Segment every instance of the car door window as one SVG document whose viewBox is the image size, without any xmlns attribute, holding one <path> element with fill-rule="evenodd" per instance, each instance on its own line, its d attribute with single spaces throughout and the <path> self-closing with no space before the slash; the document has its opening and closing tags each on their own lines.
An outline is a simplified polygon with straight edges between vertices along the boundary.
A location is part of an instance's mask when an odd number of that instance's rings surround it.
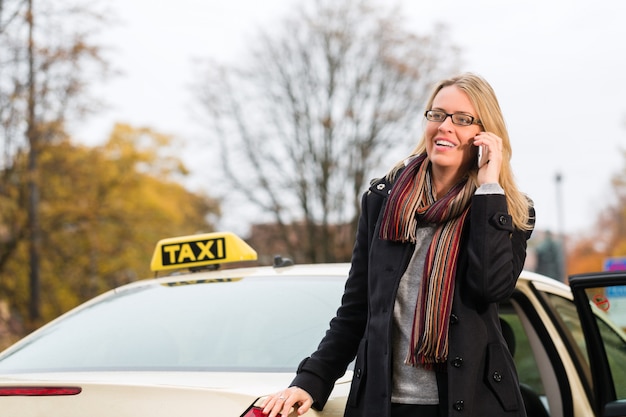
<svg viewBox="0 0 626 417">
<path fill-rule="evenodd" d="M 621 400 L 626 399 L 626 359 L 626 336 L 622 327 L 616 323 L 624 319 L 624 310 L 621 303 L 626 301 L 626 300 L 620 300 L 619 297 L 611 297 L 608 295 L 615 291 L 610 291 L 609 288 L 589 288 L 585 290 L 587 296 L 590 304 L 594 312 L 595 319 L 605 350 L 607 357 L 611 375 L 616 393 L 616 399 Z"/>
<path fill-rule="evenodd" d="M 618 271 L 606 271 L 569 276 L 569 282 L 581 320 L 581 325 L 584 333 L 594 386 L 594 405 L 597 415 L 613 417 L 626 415 L 626 369 L 623 365 L 626 361 L 626 334 L 623 328 L 626 324 L 626 273 Z"/>
</svg>

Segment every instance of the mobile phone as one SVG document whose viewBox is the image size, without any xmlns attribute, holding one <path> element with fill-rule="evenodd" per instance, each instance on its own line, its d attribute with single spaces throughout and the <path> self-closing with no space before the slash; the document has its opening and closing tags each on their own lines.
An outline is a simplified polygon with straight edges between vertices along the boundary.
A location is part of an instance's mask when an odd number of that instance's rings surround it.
<svg viewBox="0 0 626 417">
<path fill-rule="evenodd" d="M 477 158 L 478 168 L 481 168 L 484 164 L 488 162 L 487 155 L 487 150 L 485 145 L 480 145 L 478 148 L 478 154 Z"/>
<path fill-rule="evenodd" d="M 262 409 L 258 406 L 252 405 L 239 417 L 267 417 L 267 415 L 263 413 Z M 278 414 L 279 417 L 282 414 Z"/>
<path fill-rule="evenodd" d="M 264 415 L 261 408 L 257 406 L 252 405 L 239 417 L 266 417 L 265 413 Z"/>
</svg>

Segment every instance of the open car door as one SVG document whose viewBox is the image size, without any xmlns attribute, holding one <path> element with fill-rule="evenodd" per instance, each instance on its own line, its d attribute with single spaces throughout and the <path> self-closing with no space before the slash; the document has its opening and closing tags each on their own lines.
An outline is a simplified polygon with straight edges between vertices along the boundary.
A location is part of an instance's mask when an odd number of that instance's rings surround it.
<svg viewBox="0 0 626 417">
<path fill-rule="evenodd" d="M 626 417 L 626 271 L 619 271 L 576 275 L 569 277 L 569 282 L 582 325 L 593 382 L 593 399 L 594 415 L 598 417 Z"/>
</svg>

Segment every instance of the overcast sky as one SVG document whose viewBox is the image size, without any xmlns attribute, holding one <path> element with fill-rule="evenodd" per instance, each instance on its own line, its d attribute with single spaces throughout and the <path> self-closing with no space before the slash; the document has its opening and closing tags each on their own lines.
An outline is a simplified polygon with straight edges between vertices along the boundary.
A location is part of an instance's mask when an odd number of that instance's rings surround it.
<svg viewBox="0 0 626 417">
<path fill-rule="evenodd" d="M 537 211 L 537 228 L 558 231 L 561 224 L 567 232 L 574 235 L 592 229 L 599 210 L 611 199 L 610 179 L 625 165 L 621 150 L 626 149 L 626 50 L 626 0 L 475 0 L 471 2 L 456 0 L 419 1 L 405 0 L 400 2 L 409 26 L 418 33 L 428 33 L 438 21 L 448 26 L 453 40 L 463 51 L 463 71 L 472 71 L 484 76 L 496 90 L 508 125 L 513 147 L 513 165 L 520 188 L 534 199 Z M 189 90 L 193 69 L 193 59 L 210 57 L 223 62 L 237 62 L 259 29 L 271 27 L 303 0 L 176 0 L 109 0 L 110 4 L 120 16 L 122 23 L 108 31 L 102 40 L 115 48 L 113 64 L 125 74 L 95 91 L 111 106 L 110 110 L 87 119 L 76 131 L 77 139 L 93 144 L 104 142 L 115 121 L 150 127 L 160 132 L 173 134 L 186 140 L 189 167 L 199 183 L 209 177 L 199 141 L 199 127 L 189 115 L 194 102 Z M 564 215 L 559 223 L 556 173 L 562 174 L 561 191 Z M 236 229 L 237 219 L 226 216 L 221 227 Z"/>
</svg>

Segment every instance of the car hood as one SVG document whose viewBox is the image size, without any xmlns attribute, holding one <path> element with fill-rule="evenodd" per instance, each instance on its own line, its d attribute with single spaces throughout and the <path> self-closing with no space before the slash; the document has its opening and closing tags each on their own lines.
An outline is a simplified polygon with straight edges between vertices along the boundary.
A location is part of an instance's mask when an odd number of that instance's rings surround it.
<svg viewBox="0 0 626 417">
<path fill-rule="evenodd" d="M 277 374 L 271 373 L 218 373 L 196 372 L 91 372 L 85 373 L 29 374 L 0 375 L 0 386 L 79 386 L 82 391 L 79 395 L 38 397 L 24 396 L 0 397 L 0 408 L 4 414 L 14 417 L 85 417 L 134 417 L 141 415 L 156 417 L 231 417 L 238 417 L 260 397 L 277 391 L 287 386 L 293 377 L 292 373 Z M 349 378 L 341 379 L 323 414 L 312 412 L 305 415 L 342 416 Z"/>
</svg>

